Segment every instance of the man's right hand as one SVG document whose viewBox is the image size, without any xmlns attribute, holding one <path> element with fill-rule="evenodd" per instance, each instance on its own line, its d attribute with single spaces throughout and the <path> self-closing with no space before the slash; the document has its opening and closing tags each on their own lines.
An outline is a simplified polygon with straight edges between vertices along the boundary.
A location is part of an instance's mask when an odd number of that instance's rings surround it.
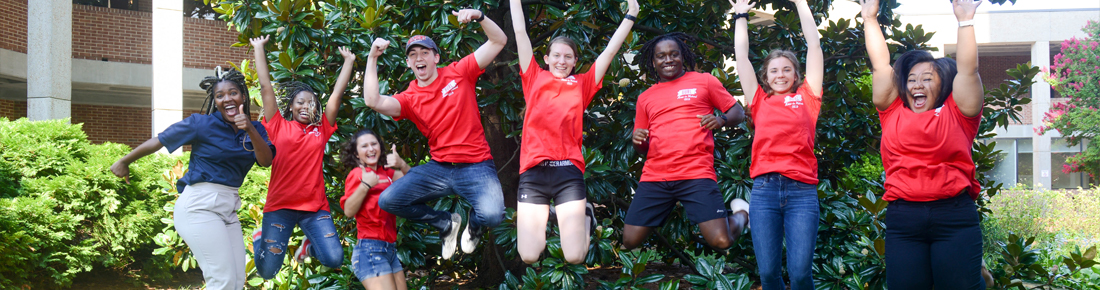
<svg viewBox="0 0 1100 290">
<path fill-rule="evenodd" d="M 633 134 L 633 143 L 636 145 L 641 145 L 645 143 L 648 139 L 649 137 L 649 130 L 647 129 L 636 129 Z"/>
<path fill-rule="evenodd" d="M 377 38 L 372 42 L 371 50 L 369 56 L 377 58 L 377 57 L 381 56 L 384 51 L 389 47 L 390 41 L 381 38 Z"/>
</svg>

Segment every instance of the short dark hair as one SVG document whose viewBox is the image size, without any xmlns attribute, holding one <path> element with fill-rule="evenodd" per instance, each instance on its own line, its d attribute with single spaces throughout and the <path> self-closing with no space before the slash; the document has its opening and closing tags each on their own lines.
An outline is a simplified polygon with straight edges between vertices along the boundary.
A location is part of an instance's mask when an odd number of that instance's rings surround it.
<svg viewBox="0 0 1100 290">
<path fill-rule="evenodd" d="M 953 91 L 953 81 L 957 73 L 957 65 L 954 59 L 946 58 L 934 58 L 928 51 L 920 50 L 913 50 L 904 53 L 896 60 L 893 67 L 894 73 L 894 81 L 897 91 L 898 97 L 903 98 L 903 105 L 908 108 L 909 93 L 908 88 L 908 74 L 913 67 L 921 63 L 930 62 L 940 81 L 938 96 L 936 102 L 932 108 L 938 108 L 942 106 L 947 98 Z"/>
<path fill-rule="evenodd" d="M 364 135 L 372 135 L 378 140 L 380 148 L 380 156 L 383 156 L 388 153 L 381 137 L 370 129 L 362 129 L 357 132 L 347 141 L 341 147 L 340 160 L 345 170 L 351 170 L 359 166 L 361 162 L 358 157 L 357 146 L 358 148 L 358 138 Z M 386 166 L 386 158 L 379 157 L 378 165 L 381 169 Z"/>
<path fill-rule="evenodd" d="M 679 32 L 675 32 L 662 35 L 654 38 L 645 43 L 641 49 L 639 55 L 641 56 L 638 65 L 645 71 L 647 75 L 653 77 L 655 81 L 660 80 L 655 67 L 653 65 L 653 60 L 655 52 L 655 46 L 659 43 L 666 40 L 674 41 L 681 51 L 681 55 L 685 72 L 694 70 L 696 56 L 687 44 L 692 41 L 689 35 Z"/>
<path fill-rule="evenodd" d="M 284 106 L 282 113 L 284 119 L 289 120 L 295 120 L 291 111 L 291 105 L 298 94 L 302 92 L 308 92 L 313 94 L 313 107 L 310 111 L 310 125 L 316 125 L 320 124 L 321 118 L 321 104 L 319 95 L 310 87 L 304 83 L 296 81 L 289 81 L 291 82 L 280 83 L 279 88 L 284 94 L 282 99 Z"/>
<path fill-rule="evenodd" d="M 768 95 L 772 94 L 774 90 L 770 86 L 768 80 L 768 70 L 767 68 L 771 61 L 781 57 L 788 59 L 794 67 L 796 78 L 790 89 L 791 93 L 796 92 L 803 82 L 804 77 L 801 70 L 801 64 L 796 55 L 792 51 L 779 49 L 770 52 L 768 56 L 765 57 L 762 64 L 763 68 L 759 71 L 759 80 L 760 86 Z M 756 92 L 745 92 L 747 94 L 754 93 Z"/>
<path fill-rule="evenodd" d="M 214 76 L 207 76 L 200 82 L 199 86 L 207 92 L 207 97 L 204 101 L 199 111 L 203 114 L 210 115 L 217 111 L 216 105 L 214 100 L 217 84 L 224 82 L 229 82 L 236 86 L 240 92 L 244 97 L 243 103 L 244 107 L 244 113 L 250 115 L 250 103 L 249 92 L 245 84 L 245 76 L 233 68 L 223 72 L 220 67 L 216 67 Z"/>
</svg>

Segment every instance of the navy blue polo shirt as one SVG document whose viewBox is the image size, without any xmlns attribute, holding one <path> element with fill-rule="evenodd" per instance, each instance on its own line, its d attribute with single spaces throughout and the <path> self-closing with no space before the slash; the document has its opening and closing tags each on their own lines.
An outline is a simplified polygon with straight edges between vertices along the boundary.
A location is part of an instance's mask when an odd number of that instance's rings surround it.
<svg viewBox="0 0 1100 290">
<path fill-rule="evenodd" d="M 256 162 L 256 158 L 253 152 L 247 150 L 253 150 L 252 141 L 245 130 L 234 130 L 233 125 L 224 121 L 221 113 L 217 112 L 211 115 L 194 114 L 170 126 L 158 135 L 159 142 L 170 152 L 174 151 L 184 145 L 191 145 L 191 153 L 187 173 L 177 181 L 177 190 L 182 193 L 186 185 L 207 182 L 239 188 L 248 172 Z M 275 155 L 275 148 L 269 140 L 264 126 L 258 121 L 251 122 Z"/>
</svg>

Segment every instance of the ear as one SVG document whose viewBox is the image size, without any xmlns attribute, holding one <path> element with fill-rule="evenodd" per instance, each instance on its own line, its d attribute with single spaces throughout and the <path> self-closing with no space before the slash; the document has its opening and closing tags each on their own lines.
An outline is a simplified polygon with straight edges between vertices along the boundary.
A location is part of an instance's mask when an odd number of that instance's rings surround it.
<svg viewBox="0 0 1100 290">
<path fill-rule="evenodd" d="M 441 57 L 439 53 L 435 53 L 434 60 L 435 58 L 435 62 L 437 65 L 440 61 Z"/>
</svg>

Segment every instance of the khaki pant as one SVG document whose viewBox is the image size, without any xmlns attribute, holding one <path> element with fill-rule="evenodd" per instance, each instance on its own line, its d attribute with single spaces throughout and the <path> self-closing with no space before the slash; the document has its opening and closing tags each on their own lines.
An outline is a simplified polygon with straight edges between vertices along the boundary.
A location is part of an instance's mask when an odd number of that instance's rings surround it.
<svg viewBox="0 0 1100 290">
<path fill-rule="evenodd" d="M 174 222 L 176 230 L 190 248 L 202 271 L 207 289 L 243 289 L 246 277 L 245 266 L 245 252 L 242 229 L 236 212 L 241 206 L 237 188 L 213 183 L 199 183 L 192 185 L 188 185 L 175 204 Z"/>
</svg>

